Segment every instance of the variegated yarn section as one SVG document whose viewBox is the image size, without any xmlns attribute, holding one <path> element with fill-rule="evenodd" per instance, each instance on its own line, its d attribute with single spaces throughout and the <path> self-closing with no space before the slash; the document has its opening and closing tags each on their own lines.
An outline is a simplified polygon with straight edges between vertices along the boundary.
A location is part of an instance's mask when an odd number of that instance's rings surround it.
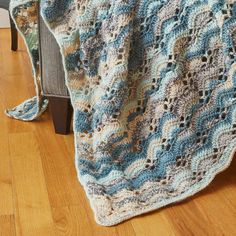
<svg viewBox="0 0 236 236">
<path fill-rule="evenodd" d="M 76 166 L 80 182 L 82 183 L 89 198 L 98 223 L 104 225 L 113 225 L 132 217 L 183 199 L 196 193 L 208 185 L 216 175 L 230 164 L 236 145 L 236 2 L 231 0 L 86 0 L 48 1 L 41 0 L 41 14 L 59 44 L 63 56 L 66 75 L 66 81 L 71 97 L 74 110 L 74 128 L 76 155 Z"/>
<path fill-rule="evenodd" d="M 10 9 L 11 15 L 19 31 L 23 37 L 25 41 L 31 61 L 36 91 L 36 96 L 32 98 L 27 100 L 14 108 L 8 109 L 5 112 L 7 116 L 17 119 L 25 121 L 31 121 L 37 118 L 47 109 L 48 101 L 42 94 L 42 89 L 40 75 L 38 45 L 38 1 L 13 0 L 10 3 Z"/>
</svg>

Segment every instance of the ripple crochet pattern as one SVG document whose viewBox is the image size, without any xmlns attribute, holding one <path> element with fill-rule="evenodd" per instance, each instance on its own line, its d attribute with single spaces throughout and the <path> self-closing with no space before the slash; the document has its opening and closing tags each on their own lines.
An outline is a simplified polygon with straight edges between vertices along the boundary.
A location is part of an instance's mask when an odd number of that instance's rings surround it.
<svg viewBox="0 0 236 236">
<path fill-rule="evenodd" d="M 217 174 L 228 167 L 233 157 L 236 146 L 236 0 L 40 0 L 40 13 L 59 44 L 63 59 L 67 85 L 71 98 L 74 111 L 73 124 L 74 130 L 77 173 L 89 199 L 98 224 L 107 226 L 116 224 L 127 219 L 184 199 L 194 194 L 207 186 Z M 38 71 L 37 13 L 39 3 L 35 0 L 11 0 L 11 15 L 25 39 L 32 59 L 37 91 L 36 97 L 7 112 L 10 117 L 26 120 L 36 119 L 45 109 L 48 101 L 41 95 L 40 77 Z"/>
</svg>

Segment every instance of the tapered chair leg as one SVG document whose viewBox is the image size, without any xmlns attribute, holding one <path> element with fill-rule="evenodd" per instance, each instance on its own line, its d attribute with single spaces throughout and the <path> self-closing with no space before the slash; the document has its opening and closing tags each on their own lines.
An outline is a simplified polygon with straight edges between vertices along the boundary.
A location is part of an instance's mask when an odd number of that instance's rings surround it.
<svg viewBox="0 0 236 236">
<path fill-rule="evenodd" d="M 48 97 L 49 101 L 49 108 L 52 115 L 54 126 L 55 132 L 58 134 L 67 134 L 70 132 L 70 128 L 73 110 L 71 104 L 70 100 L 69 98 L 57 97 Z"/>
<path fill-rule="evenodd" d="M 11 49 L 12 51 L 16 51 L 18 47 L 18 35 L 17 30 L 13 21 L 11 18 L 11 17 L 9 14 L 10 18 L 11 34 Z"/>
</svg>

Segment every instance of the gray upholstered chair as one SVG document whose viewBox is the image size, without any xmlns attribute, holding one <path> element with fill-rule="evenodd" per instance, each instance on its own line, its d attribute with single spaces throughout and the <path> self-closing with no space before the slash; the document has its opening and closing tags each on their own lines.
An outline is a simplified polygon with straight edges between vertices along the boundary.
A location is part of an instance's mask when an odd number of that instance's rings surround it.
<svg viewBox="0 0 236 236">
<path fill-rule="evenodd" d="M 16 28 L 14 23 L 11 18 L 10 16 L 11 35 L 11 50 L 16 51 L 18 46 L 18 36 Z M 0 0 L 0 8 L 7 10 L 9 10 L 9 6 L 10 0 Z"/>
<path fill-rule="evenodd" d="M 70 102 L 69 94 L 65 85 L 64 72 L 62 64 L 61 55 L 56 41 L 44 23 L 41 17 L 39 19 L 39 49 L 41 69 L 42 82 L 44 95 L 48 97 L 49 101 L 49 107 L 52 114 L 55 132 L 59 134 L 66 134 L 70 132 L 70 127 L 72 112 L 72 108 Z M 14 24 L 10 16 L 11 31 L 12 37 L 12 50 L 17 50 L 17 35 L 17 31 Z M 8 10 L 9 6 L 10 0 L 0 0 L 0 8 Z"/>
<path fill-rule="evenodd" d="M 68 92 L 65 84 L 65 80 L 64 73 L 61 56 L 57 43 L 54 37 L 48 29 L 40 16 L 39 23 L 39 35 L 40 43 L 39 45 L 41 69 L 42 83 L 44 95 L 49 98 L 49 108 L 52 115 L 55 131 L 56 133 L 61 134 L 66 134 L 70 132 L 70 126 L 72 113 L 72 109 Z"/>
</svg>

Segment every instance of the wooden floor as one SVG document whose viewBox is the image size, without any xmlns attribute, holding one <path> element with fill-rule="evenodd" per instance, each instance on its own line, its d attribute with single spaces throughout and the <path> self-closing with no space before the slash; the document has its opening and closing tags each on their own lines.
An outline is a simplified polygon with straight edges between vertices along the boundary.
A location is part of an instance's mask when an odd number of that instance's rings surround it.
<svg viewBox="0 0 236 236">
<path fill-rule="evenodd" d="M 37 236 L 67 235 L 78 236 L 119 236 L 159 236 L 172 235 L 183 236 L 194 235 L 198 236 L 213 235 L 223 235 L 232 236 L 236 235 L 236 157 L 228 169 L 217 176 L 210 186 L 198 194 L 180 203 L 140 216 L 114 227 L 101 227 L 96 224 L 84 192 L 77 179 L 74 164 L 74 154 L 73 135 L 64 136 L 56 135 L 54 132 L 50 115 L 47 111 L 38 121 L 28 123 L 15 120 L 6 117 L 3 112 L 5 108 L 11 107 L 34 95 L 34 88 L 28 56 L 21 39 L 18 52 L 10 52 L 10 35 L 8 30 L 0 30 L 0 236 L 12 235 Z"/>
</svg>

